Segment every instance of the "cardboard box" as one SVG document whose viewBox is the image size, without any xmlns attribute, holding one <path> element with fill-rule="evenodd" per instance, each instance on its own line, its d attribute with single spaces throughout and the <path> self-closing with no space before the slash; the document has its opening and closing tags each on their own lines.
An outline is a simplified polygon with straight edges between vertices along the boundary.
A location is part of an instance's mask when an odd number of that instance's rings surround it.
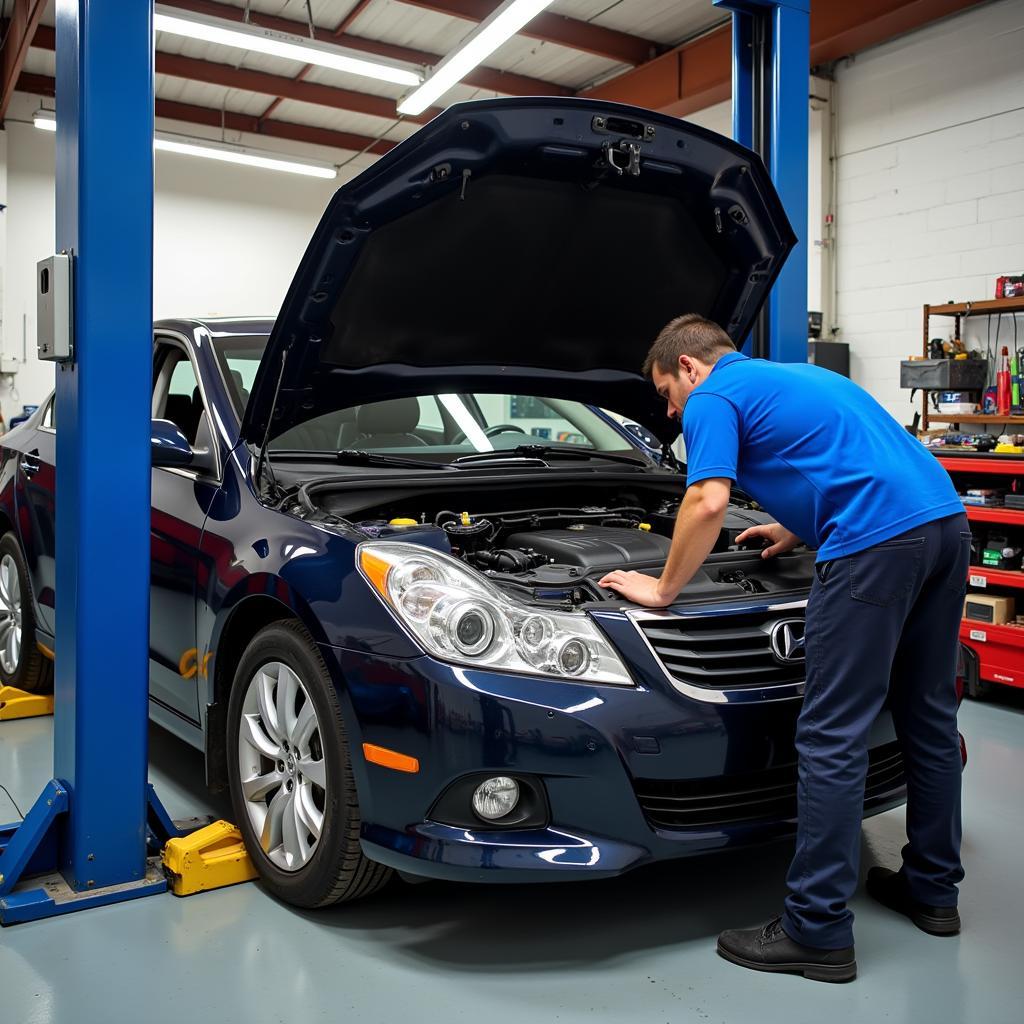
<svg viewBox="0 0 1024 1024">
<path fill-rule="evenodd" d="M 965 598 L 964 611 L 964 618 L 989 624 L 1005 624 L 1013 621 L 1015 616 L 1015 606 L 1013 597 L 970 594 Z"/>
</svg>

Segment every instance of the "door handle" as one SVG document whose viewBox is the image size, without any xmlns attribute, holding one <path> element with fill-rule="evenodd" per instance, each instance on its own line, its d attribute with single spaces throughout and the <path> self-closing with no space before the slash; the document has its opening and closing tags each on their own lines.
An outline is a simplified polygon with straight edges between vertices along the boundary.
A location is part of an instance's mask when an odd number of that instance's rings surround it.
<svg viewBox="0 0 1024 1024">
<path fill-rule="evenodd" d="M 39 461 L 25 455 L 20 462 L 20 467 L 23 473 L 27 476 L 33 476 L 40 470 L 41 466 Z"/>
</svg>

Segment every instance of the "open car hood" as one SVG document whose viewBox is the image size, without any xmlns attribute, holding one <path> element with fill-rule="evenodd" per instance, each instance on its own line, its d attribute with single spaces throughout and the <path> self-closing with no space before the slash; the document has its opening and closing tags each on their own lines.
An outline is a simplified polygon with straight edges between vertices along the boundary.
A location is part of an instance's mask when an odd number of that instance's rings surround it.
<svg viewBox="0 0 1024 1024">
<path fill-rule="evenodd" d="M 337 191 L 313 235 L 272 331 L 243 419 L 241 436 L 258 445 L 315 416 L 372 401 L 432 392 L 493 392 L 576 399 L 628 415 L 666 441 L 680 429 L 639 369 L 649 347 L 667 320 L 694 311 L 719 322 L 738 344 L 745 338 L 796 238 L 760 158 L 732 140 L 678 119 L 632 107 L 582 99 L 518 98 L 455 104 Z"/>
</svg>

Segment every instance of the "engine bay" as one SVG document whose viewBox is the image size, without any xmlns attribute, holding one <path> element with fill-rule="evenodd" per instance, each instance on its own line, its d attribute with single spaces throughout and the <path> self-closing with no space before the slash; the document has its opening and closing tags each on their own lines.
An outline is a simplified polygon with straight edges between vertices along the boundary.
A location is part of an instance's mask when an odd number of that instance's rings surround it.
<svg viewBox="0 0 1024 1024">
<path fill-rule="evenodd" d="M 387 493 L 341 491 L 320 484 L 305 495 L 307 515 L 346 525 L 365 538 L 403 540 L 450 552 L 502 587 L 527 600 L 575 607 L 590 602 L 619 600 L 618 595 L 597 585 L 602 576 L 612 569 L 629 569 L 657 575 L 666 563 L 681 497 L 679 477 L 631 488 L 584 485 L 574 488 L 577 503 L 566 502 L 566 489 L 531 485 L 513 489 L 508 484 L 489 487 L 484 494 L 435 488 L 400 489 Z M 731 503 L 713 551 L 679 600 L 710 600 L 807 591 L 811 581 L 814 554 L 800 551 L 768 560 L 760 558 L 761 540 L 739 545 L 737 538 L 748 527 L 773 521 L 770 516 L 742 498 Z"/>
</svg>

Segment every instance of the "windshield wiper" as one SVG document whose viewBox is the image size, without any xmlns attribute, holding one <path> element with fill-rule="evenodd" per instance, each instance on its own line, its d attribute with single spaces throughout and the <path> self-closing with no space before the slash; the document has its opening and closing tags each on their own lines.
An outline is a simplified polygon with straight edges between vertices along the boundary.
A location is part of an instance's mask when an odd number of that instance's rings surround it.
<svg viewBox="0 0 1024 1024">
<path fill-rule="evenodd" d="M 587 460 L 597 458 L 651 469 L 651 464 L 644 460 L 631 456 L 595 451 L 584 451 L 539 444 L 528 444 L 509 449 L 504 449 L 464 456 L 454 460 L 453 465 L 497 459 L 518 458 L 538 458 L 549 456 Z"/>
</svg>

